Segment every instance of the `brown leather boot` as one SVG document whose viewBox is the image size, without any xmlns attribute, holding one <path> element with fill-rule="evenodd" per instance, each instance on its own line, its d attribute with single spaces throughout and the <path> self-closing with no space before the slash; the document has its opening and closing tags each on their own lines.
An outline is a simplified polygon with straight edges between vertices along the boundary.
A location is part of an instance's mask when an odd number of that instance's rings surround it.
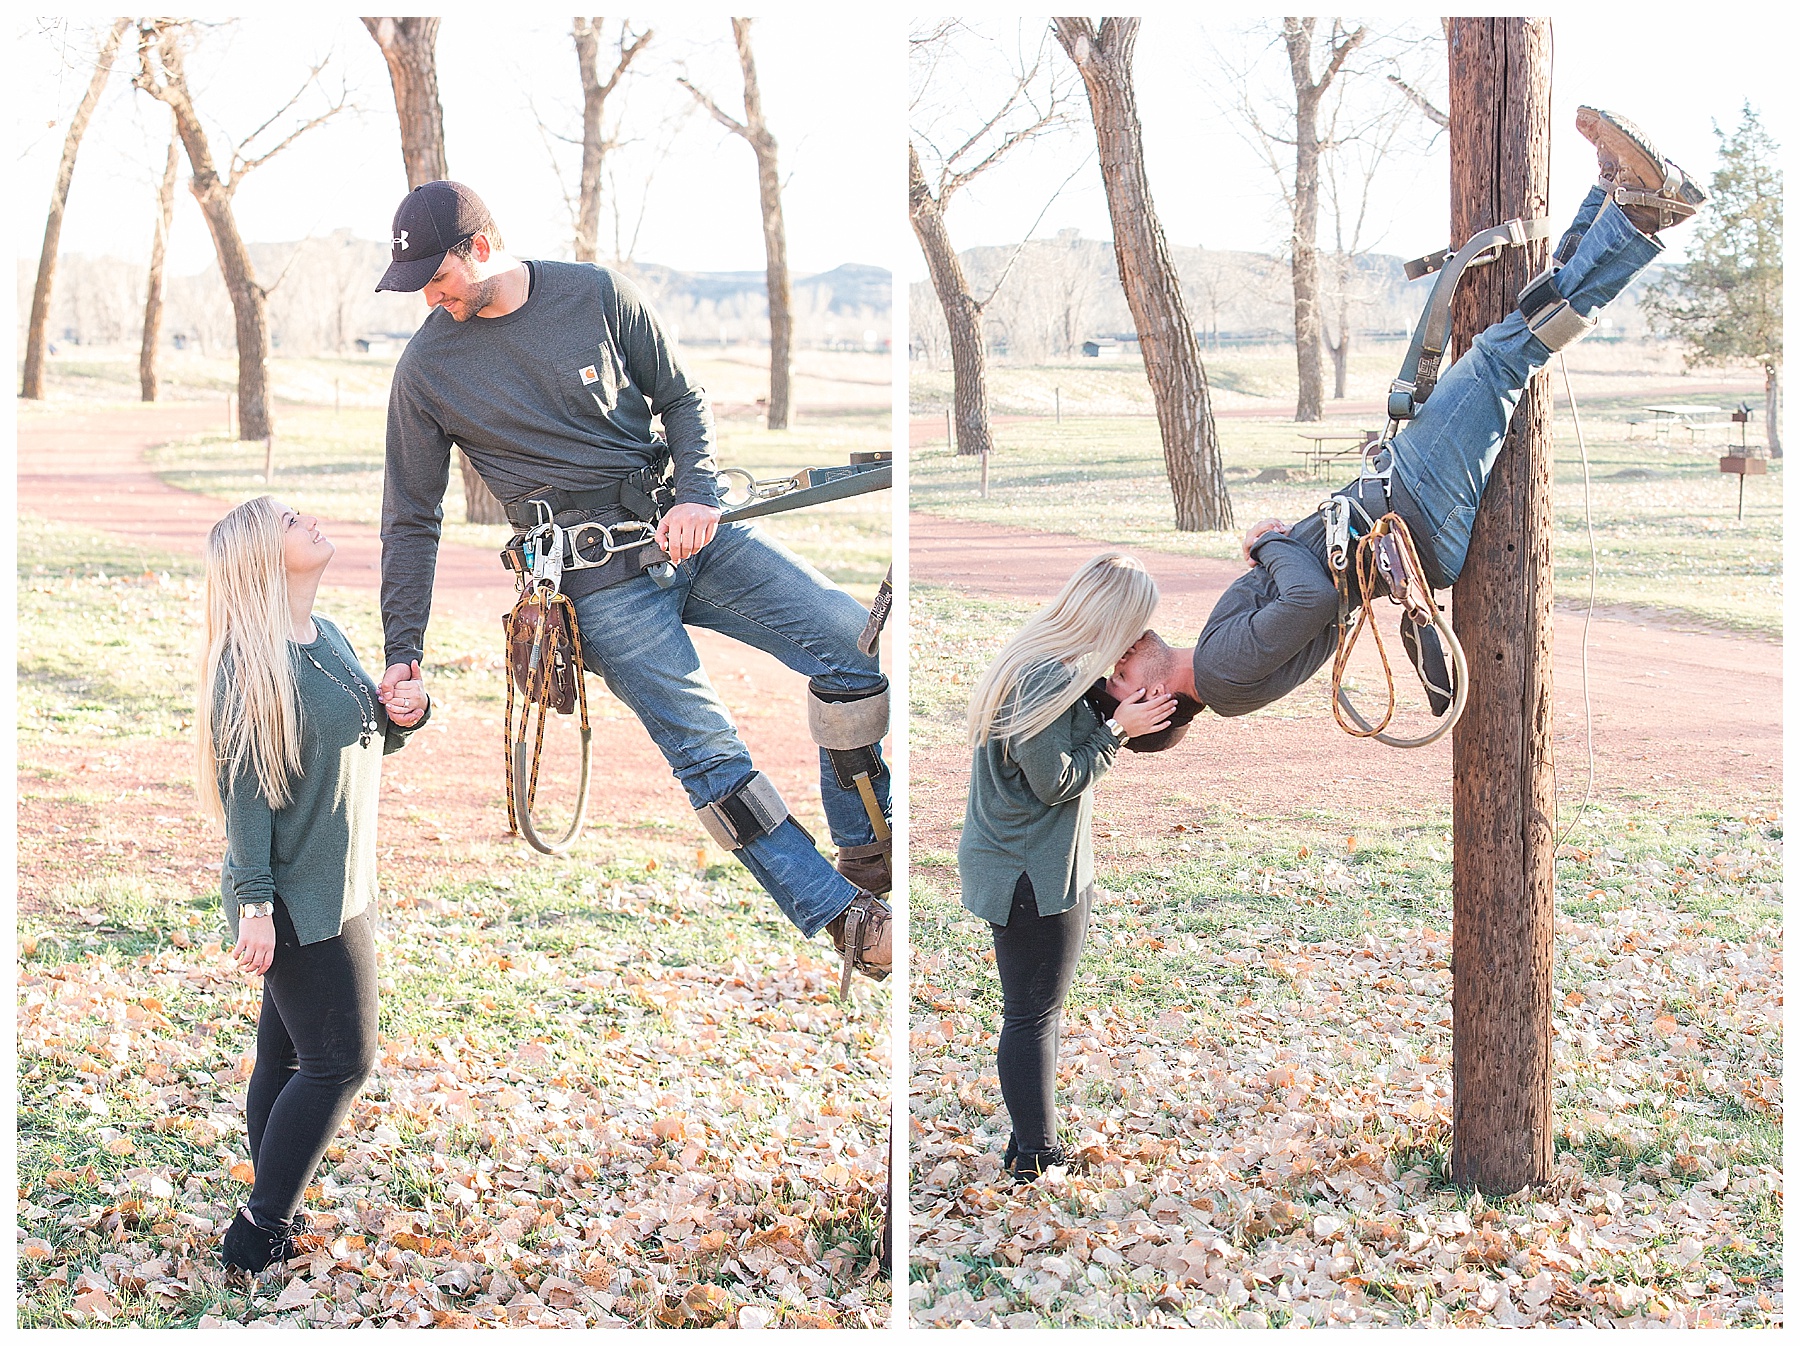
<svg viewBox="0 0 1800 1346">
<path fill-rule="evenodd" d="M 885 895 L 892 890 L 891 839 L 862 845 L 838 847 L 836 865 L 838 872 L 860 888 L 878 895 Z"/>
<path fill-rule="evenodd" d="M 891 972 L 891 911 L 887 903 L 872 893 L 860 891 L 847 907 L 829 922 L 827 927 L 836 948 L 845 961 L 839 996 L 847 998 L 853 968 L 876 981 L 887 979 Z"/>
<path fill-rule="evenodd" d="M 1584 105 L 1577 110 L 1576 125 L 1579 132 L 1596 146 L 1600 178 L 1631 223 L 1648 236 L 1692 217 L 1708 196 L 1680 167 L 1661 155 L 1637 126 L 1623 117 Z"/>
</svg>

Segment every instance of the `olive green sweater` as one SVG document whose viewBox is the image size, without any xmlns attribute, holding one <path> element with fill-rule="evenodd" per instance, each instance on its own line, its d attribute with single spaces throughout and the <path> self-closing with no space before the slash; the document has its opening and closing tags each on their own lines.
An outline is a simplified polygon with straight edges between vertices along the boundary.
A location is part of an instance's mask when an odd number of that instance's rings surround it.
<svg viewBox="0 0 1800 1346">
<path fill-rule="evenodd" d="M 292 643 L 301 715 L 301 771 L 291 783 L 291 798 L 282 808 L 272 810 L 249 763 L 220 785 L 225 805 L 227 853 L 220 878 L 225 917 L 233 943 L 237 937 L 237 905 L 281 897 L 302 945 L 338 936 L 343 924 L 372 905 L 377 895 L 376 830 L 381 758 L 399 749 L 430 714 L 409 729 L 392 725 L 371 681 L 342 632 L 328 620 L 314 616 L 318 637 L 308 645 Z M 361 741 L 363 718 L 373 705 L 377 731 L 366 744 Z M 360 708 L 347 688 L 359 687 Z M 220 685 L 231 675 L 228 667 L 221 669 Z"/>
<path fill-rule="evenodd" d="M 1026 739 L 1007 742 L 993 736 L 974 751 L 965 821 L 958 849 L 962 903 L 974 914 L 995 925 L 1008 924 L 1013 892 L 1021 872 L 1029 876 L 1040 915 L 1053 915 L 1071 908 L 1093 881 L 1091 827 L 1093 786 L 1113 764 L 1120 746 L 1084 696 L 1042 731 Z M 1067 686 L 1071 671 L 1057 663 L 1026 670 L 1015 696 L 1036 702 Z"/>
</svg>

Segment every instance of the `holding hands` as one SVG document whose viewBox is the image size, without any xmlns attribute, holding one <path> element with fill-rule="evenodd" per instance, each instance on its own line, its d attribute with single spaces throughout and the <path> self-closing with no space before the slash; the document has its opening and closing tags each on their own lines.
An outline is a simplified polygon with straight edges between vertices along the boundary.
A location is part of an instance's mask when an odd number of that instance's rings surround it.
<svg viewBox="0 0 1800 1346">
<path fill-rule="evenodd" d="M 420 665 L 416 660 L 409 664 L 396 664 L 388 667 L 377 692 L 378 698 L 387 708 L 390 720 L 400 728 L 411 728 L 423 718 L 430 701 L 424 690 Z"/>
</svg>

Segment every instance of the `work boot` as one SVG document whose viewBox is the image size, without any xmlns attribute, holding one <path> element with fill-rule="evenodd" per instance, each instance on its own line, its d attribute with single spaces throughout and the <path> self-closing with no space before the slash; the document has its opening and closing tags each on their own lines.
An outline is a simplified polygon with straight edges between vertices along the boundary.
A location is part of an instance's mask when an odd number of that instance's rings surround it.
<svg viewBox="0 0 1800 1346">
<path fill-rule="evenodd" d="M 841 875 L 860 888 L 877 895 L 886 895 L 892 888 L 891 857 L 891 840 L 851 846 L 838 846 L 836 868 Z"/>
<path fill-rule="evenodd" d="M 848 997 L 852 969 L 878 981 L 886 979 L 891 973 L 891 911 L 887 903 L 869 891 L 860 891 L 850 904 L 826 925 L 838 952 L 845 960 L 840 996 Z"/>
<path fill-rule="evenodd" d="M 1582 106 L 1577 110 L 1576 129 L 1596 146 L 1601 183 L 1608 189 L 1634 227 L 1647 236 L 1691 218 L 1708 196 L 1679 166 L 1662 156 L 1632 122 L 1603 110 Z"/>
<path fill-rule="evenodd" d="M 251 1220 L 246 1210 L 240 1209 L 221 1241 L 221 1258 L 226 1271 L 235 1270 L 256 1274 L 273 1264 L 284 1262 L 293 1254 L 291 1230 L 275 1231 L 265 1229 Z"/>
</svg>

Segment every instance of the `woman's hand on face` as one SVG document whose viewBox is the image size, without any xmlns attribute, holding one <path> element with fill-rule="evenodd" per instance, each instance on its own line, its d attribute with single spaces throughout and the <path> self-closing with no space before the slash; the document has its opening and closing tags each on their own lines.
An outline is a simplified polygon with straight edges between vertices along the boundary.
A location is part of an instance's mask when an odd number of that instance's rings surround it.
<svg viewBox="0 0 1800 1346">
<path fill-rule="evenodd" d="M 272 964 L 276 940 L 273 916 L 258 917 L 241 917 L 238 926 L 238 938 L 232 952 L 242 971 L 250 976 L 264 974 Z"/>
<path fill-rule="evenodd" d="M 1164 693 L 1153 695 L 1146 689 L 1139 689 L 1118 704 L 1113 717 L 1131 738 L 1155 733 L 1167 726 L 1176 708 L 1176 698 L 1171 694 Z"/>
</svg>

